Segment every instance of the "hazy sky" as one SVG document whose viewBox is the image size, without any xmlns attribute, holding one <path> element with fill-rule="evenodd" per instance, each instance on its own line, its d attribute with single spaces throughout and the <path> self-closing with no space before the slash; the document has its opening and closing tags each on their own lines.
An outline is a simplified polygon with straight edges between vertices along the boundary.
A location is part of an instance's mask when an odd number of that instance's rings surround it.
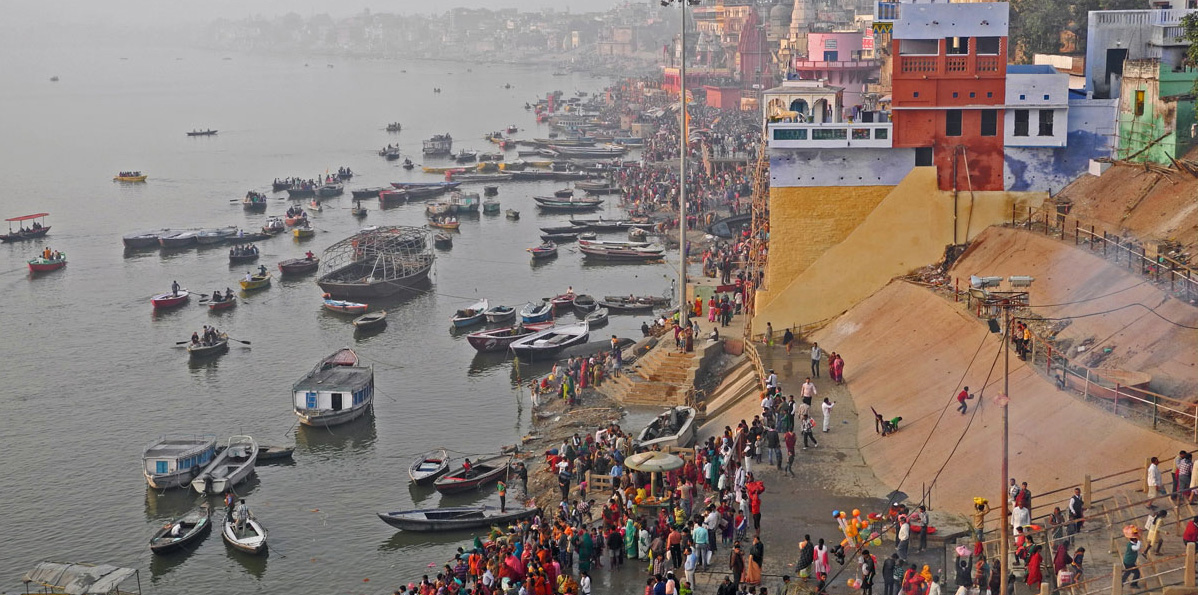
<svg viewBox="0 0 1198 595">
<path fill-rule="evenodd" d="M 304 16 L 323 12 L 338 16 L 353 14 L 367 8 L 375 12 L 410 13 L 442 12 L 453 7 L 492 8 L 516 7 L 532 11 L 548 7 L 576 12 L 602 11 L 620 3 L 624 0 L 0 0 L 0 20 L 10 27 L 35 28 L 52 27 L 56 24 L 105 24 L 122 22 L 139 26 L 157 23 L 174 24 L 182 22 L 203 23 L 219 17 L 242 18 L 253 15 L 273 16 L 295 11 Z M 648 0 L 631 0 L 642 3 Z"/>
</svg>

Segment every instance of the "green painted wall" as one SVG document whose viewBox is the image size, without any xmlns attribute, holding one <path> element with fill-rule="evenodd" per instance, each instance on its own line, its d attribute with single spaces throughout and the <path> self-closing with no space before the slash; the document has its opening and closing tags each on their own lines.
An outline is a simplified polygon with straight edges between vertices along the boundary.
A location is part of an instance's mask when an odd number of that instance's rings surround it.
<svg viewBox="0 0 1198 595">
<path fill-rule="evenodd" d="M 1169 66 L 1156 63 L 1150 69 L 1126 69 L 1121 92 L 1117 126 L 1119 135 L 1118 156 L 1136 161 L 1146 161 L 1167 165 L 1171 164 L 1170 157 L 1177 158 L 1188 149 L 1192 141 L 1191 126 L 1195 121 L 1195 101 L 1190 98 L 1198 72 L 1191 69 L 1176 73 Z M 1144 93 L 1142 113 L 1137 115 L 1137 90 Z M 1167 135 L 1144 150 L 1151 142 Z"/>
</svg>

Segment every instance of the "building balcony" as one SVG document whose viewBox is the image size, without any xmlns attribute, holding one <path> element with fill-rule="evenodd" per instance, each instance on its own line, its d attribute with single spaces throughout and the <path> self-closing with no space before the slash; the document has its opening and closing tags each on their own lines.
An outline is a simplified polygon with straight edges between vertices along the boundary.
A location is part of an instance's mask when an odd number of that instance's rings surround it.
<svg viewBox="0 0 1198 595">
<path fill-rule="evenodd" d="M 979 75 L 985 77 L 1002 77 L 1004 64 L 1000 55 L 900 55 L 895 58 L 894 74 L 901 78 L 969 78 Z"/>
<path fill-rule="evenodd" d="M 1162 47 L 1173 46 L 1188 46 L 1189 42 L 1184 39 L 1184 28 L 1179 25 L 1154 25 L 1151 29 L 1151 35 L 1149 43 L 1154 46 Z"/>
<path fill-rule="evenodd" d="M 873 70 L 881 67 L 881 60 L 823 61 L 798 59 L 793 62 L 794 71 L 817 71 L 856 70 Z"/>
<path fill-rule="evenodd" d="M 767 125 L 769 149 L 809 149 L 832 148 L 892 148 L 892 122 L 882 123 L 773 123 Z"/>
</svg>

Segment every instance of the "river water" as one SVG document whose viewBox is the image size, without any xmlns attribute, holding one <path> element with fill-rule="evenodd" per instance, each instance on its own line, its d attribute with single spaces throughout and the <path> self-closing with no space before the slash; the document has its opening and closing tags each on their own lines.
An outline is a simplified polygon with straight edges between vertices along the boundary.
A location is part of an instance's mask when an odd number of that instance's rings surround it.
<svg viewBox="0 0 1198 595">
<path fill-rule="evenodd" d="M 523 213 L 519 222 L 491 216 L 465 221 L 451 251 L 438 253 L 429 292 L 385 303 L 391 325 L 378 335 L 356 338 L 346 319 L 324 312 L 313 279 L 280 282 L 218 316 L 195 304 L 155 317 L 148 300 L 175 281 L 197 291 L 235 286 L 246 266 L 229 266 L 226 248 L 124 253 L 121 234 L 144 228 L 237 225 L 257 229 L 266 216 L 246 214 L 237 202 L 250 189 L 268 190 L 273 177 L 316 175 L 345 164 L 359 174 L 349 187 L 437 177 L 405 170 L 375 155 L 389 141 L 418 157 L 421 139 L 450 131 L 458 146 L 492 150 L 481 135 L 514 122 L 526 137 L 547 135 L 523 104 L 550 89 L 598 91 L 606 81 L 577 75 L 554 77 L 546 69 L 437 62 L 357 61 L 229 55 L 182 49 L 103 49 L 60 46 L 56 50 L 6 48 L 0 76 L 0 167 L 6 183 L 0 198 L 0 217 L 47 211 L 53 229 L 46 241 L 0 245 L 0 368 L 2 413 L 0 591 L 21 591 L 20 573 L 43 560 L 107 563 L 140 568 L 144 591 L 201 595 L 230 592 L 378 593 L 436 569 L 469 537 L 400 534 L 377 519 L 376 511 L 477 502 L 492 498 L 492 492 L 443 500 L 435 492 L 410 489 L 405 469 L 415 455 L 440 445 L 462 453 L 494 452 L 529 431 L 529 408 L 514 387 L 514 367 L 503 357 L 482 357 L 448 327 L 450 314 L 480 297 L 514 306 L 573 288 L 596 295 L 665 292 L 674 276 L 673 264 L 588 266 L 569 245 L 555 261 L 531 267 L 525 248 L 539 243 L 537 226 L 562 225 L 566 215 L 539 216 L 530 196 L 549 193 L 563 183 L 506 183 L 498 199 Z M 164 521 L 196 504 L 194 493 L 149 491 L 139 471 L 141 450 L 161 433 L 253 434 L 261 443 L 297 444 L 294 465 L 264 466 L 242 491 L 270 533 L 270 556 L 252 559 L 229 551 L 215 532 L 190 555 L 152 559 L 146 541 Z M 331 430 L 294 429 L 289 389 L 319 358 L 348 345 L 374 364 L 378 390 L 374 416 Z M 356 231 L 348 192 L 312 217 L 319 233 L 305 244 L 284 236 L 260 242 L 263 265 L 322 249 Z M 237 339 L 251 341 L 207 365 L 192 366 L 174 343 L 213 323 Z M 420 203 L 381 211 L 371 202 L 367 225 L 421 225 L 426 220 Z M 46 244 L 69 255 L 68 268 L 31 279 L 23 263 Z M 592 337 L 639 335 L 640 318 L 616 316 Z M 146 184 L 121 185 L 109 181 L 117 171 L 134 169 L 150 174 Z M 219 128 L 216 138 L 187 138 L 185 130 Z M 272 198 L 267 214 L 280 215 L 291 202 Z M 383 131 L 390 120 L 404 123 L 400 135 Z"/>
</svg>

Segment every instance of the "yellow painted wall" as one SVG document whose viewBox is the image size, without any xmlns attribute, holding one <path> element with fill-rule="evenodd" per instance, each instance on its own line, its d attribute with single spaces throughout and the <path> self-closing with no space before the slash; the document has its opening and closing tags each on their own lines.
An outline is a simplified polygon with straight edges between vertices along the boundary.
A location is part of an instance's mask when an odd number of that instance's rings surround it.
<svg viewBox="0 0 1198 595">
<path fill-rule="evenodd" d="M 758 292 L 753 332 L 762 332 L 769 321 L 775 329 L 817 322 L 838 315 L 885 286 L 891 279 L 940 260 L 947 245 L 953 243 L 953 194 L 938 190 L 935 167 L 919 167 L 912 170 L 861 222 L 839 241 L 819 252 L 816 259 L 793 274 L 787 285 L 774 284 L 774 279 L 786 279 L 784 275 L 766 279 L 770 292 Z M 974 237 L 988 226 L 1010 220 L 1013 204 L 1038 206 L 1045 198 L 1045 193 L 977 192 L 972 199 L 967 191 L 958 194 L 957 220 L 958 242 Z M 776 261 L 815 251 L 802 246 L 804 239 L 801 234 L 778 232 L 774 226 L 774 199 L 772 190 L 769 271 L 773 272 Z M 804 194 L 823 191 L 826 196 L 846 190 L 841 188 L 804 189 Z M 779 272 L 798 268 L 785 262 L 778 262 Z M 782 224 L 787 227 L 795 225 L 787 219 L 800 214 L 788 213 Z M 818 237 L 833 237 L 839 234 L 826 234 Z"/>
<path fill-rule="evenodd" d="M 893 188 L 889 186 L 868 187 L 770 188 L 770 252 L 765 281 L 765 288 L 784 288 L 816 261 L 827 250 L 843 241 L 877 206 Z M 774 241 L 780 237 L 785 241 Z"/>
</svg>

